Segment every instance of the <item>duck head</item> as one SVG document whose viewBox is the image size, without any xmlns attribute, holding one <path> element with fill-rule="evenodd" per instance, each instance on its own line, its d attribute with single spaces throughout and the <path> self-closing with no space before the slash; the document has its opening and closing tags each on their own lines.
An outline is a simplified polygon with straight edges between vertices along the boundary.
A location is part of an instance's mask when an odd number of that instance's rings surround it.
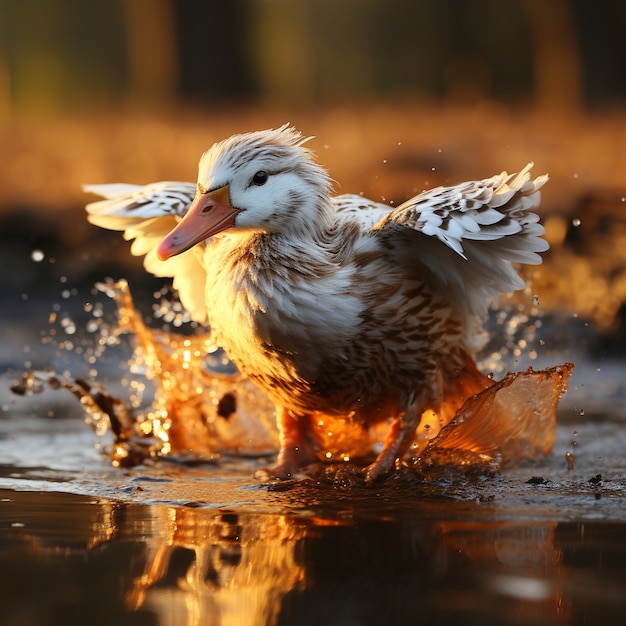
<svg viewBox="0 0 626 626">
<path fill-rule="evenodd" d="M 304 236 L 328 226 L 331 184 L 326 170 L 314 161 L 311 151 L 302 145 L 308 140 L 292 127 L 284 126 L 280 128 L 237 135 L 214 145 L 200 159 L 196 196 L 182 220 L 163 240 L 157 250 L 158 258 L 164 260 L 181 253 L 210 237 L 231 229 L 245 231 Z"/>
</svg>

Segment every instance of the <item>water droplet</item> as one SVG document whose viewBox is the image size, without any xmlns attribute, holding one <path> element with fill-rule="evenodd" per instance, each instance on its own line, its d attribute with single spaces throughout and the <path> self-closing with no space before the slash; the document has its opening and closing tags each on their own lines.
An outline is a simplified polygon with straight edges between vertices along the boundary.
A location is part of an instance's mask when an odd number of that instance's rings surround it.
<svg viewBox="0 0 626 626">
<path fill-rule="evenodd" d="M 574 466 L 574 455 L 571 451 L 567 451 L 565 454 L 565 459 L 567 463 L 567 467 L 568 471 L 569 471 L 573 470 Z"/>
<path fill-rule="evenodd" d="M 31 259 L 35 262 L 40 262 L 44 260 L 45 256 L 42 250 L 36 249 L 31 252 Z"/>
<path fill-rule="evenodd" d="M 581 224 L 581 220 L 578 218 L 574 218 L 572 221 L 572 225 L 575 227 L 579 227 Z"/>
<path fill-rule="evenodd" d="M 579 175 L 576 171 L 574 174 L 573 172 L 573 177 L 574 179 L 578 179 L 579 177 Z"/>
</svg>

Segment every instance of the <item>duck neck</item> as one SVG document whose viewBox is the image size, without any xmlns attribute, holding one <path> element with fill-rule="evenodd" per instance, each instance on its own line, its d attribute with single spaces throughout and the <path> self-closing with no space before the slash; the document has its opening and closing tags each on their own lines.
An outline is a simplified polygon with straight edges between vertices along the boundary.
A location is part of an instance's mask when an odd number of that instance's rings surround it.
<svg viewBox="0 0 626 626">
<path fill-rule="evenodd" d="M 298 229 L 294 229 L 294 235 L 300 240 L 309 244 L 318 245 L 326 245 L 327 241 L 334 231 L 336 223 L 334 210 L 329 198 L 318 198 L 313 211 L 307 214 L 307 219 L 300 221 L 297 225 Z"/>
</svg>

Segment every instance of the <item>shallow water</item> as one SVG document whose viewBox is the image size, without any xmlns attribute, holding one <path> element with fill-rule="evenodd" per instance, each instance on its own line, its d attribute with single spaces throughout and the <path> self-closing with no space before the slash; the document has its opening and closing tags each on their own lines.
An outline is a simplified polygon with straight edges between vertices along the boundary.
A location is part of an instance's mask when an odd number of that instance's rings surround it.
<svg viewBox="0 0 626 626">
<path fill-rule="evenodd" d="M 91 624 L 372 624 L 458 623 L 505 624 L 621 623 L 626 603 L 626 525 L 622 523 L 488 520 L 476 506 L 465 507 L 463 519 L 441 519 L 423 512 L 424 504 L 394 520 L 357 517 L 341 521 L 318 515 L 252 514 L 237 510 L 158 504 L 132 505 L 95 497 L 55 493 L 12 492 L 0 491 L 0 533 L 4 624 L 84 624 L 87 615 Z"/>
</svg>

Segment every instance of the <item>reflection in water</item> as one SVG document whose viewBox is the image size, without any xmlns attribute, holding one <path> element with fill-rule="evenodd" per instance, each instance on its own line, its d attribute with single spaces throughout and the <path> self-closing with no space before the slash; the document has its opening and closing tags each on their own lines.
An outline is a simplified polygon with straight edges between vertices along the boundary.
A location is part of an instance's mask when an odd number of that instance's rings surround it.
<svg viewBox="0 0 626 626">
<path fill-rule="evenodd" d="M 275 624 L 283 595 L 298 586 L 304 580 L 304 568 L 296 563 L 294 547 L 304 534 L 304 528 L 293 525 L 287 517 L 277 515 L 248 517 L 230 513 L 216 514 L 190 508 L 150 506 L 156 536 L 146 540 L 146 557 L 144 572 L 135 579 L 126 596 L 127 607 L 134 609 L 144 606 L 158 613 L 176 617 L 173 623 L 194 625 L 207 622 L 226 625 L 243 624 Z"/>
<path fill-rule="evenodd" d="M 414 513 L 374 518 L 359 513 L 357 505 L 348 521 L 310 510 L 307 515 L 257 515 L 205 508 L 155 505 L 126 505 L 76 496 L 3 491 L 0 503 L 0 552 L 4 624 L 80 624 L 84 623 L 214 625 L 360 624 L 471 623 L 516 624 L 621 623 L 626 605 L 626 524 L 478 521 L 479 508 L 466 511 L 468 519 L 445 521 L 433 516 L 433 503 L 416 501 Z"/>
</svg>

